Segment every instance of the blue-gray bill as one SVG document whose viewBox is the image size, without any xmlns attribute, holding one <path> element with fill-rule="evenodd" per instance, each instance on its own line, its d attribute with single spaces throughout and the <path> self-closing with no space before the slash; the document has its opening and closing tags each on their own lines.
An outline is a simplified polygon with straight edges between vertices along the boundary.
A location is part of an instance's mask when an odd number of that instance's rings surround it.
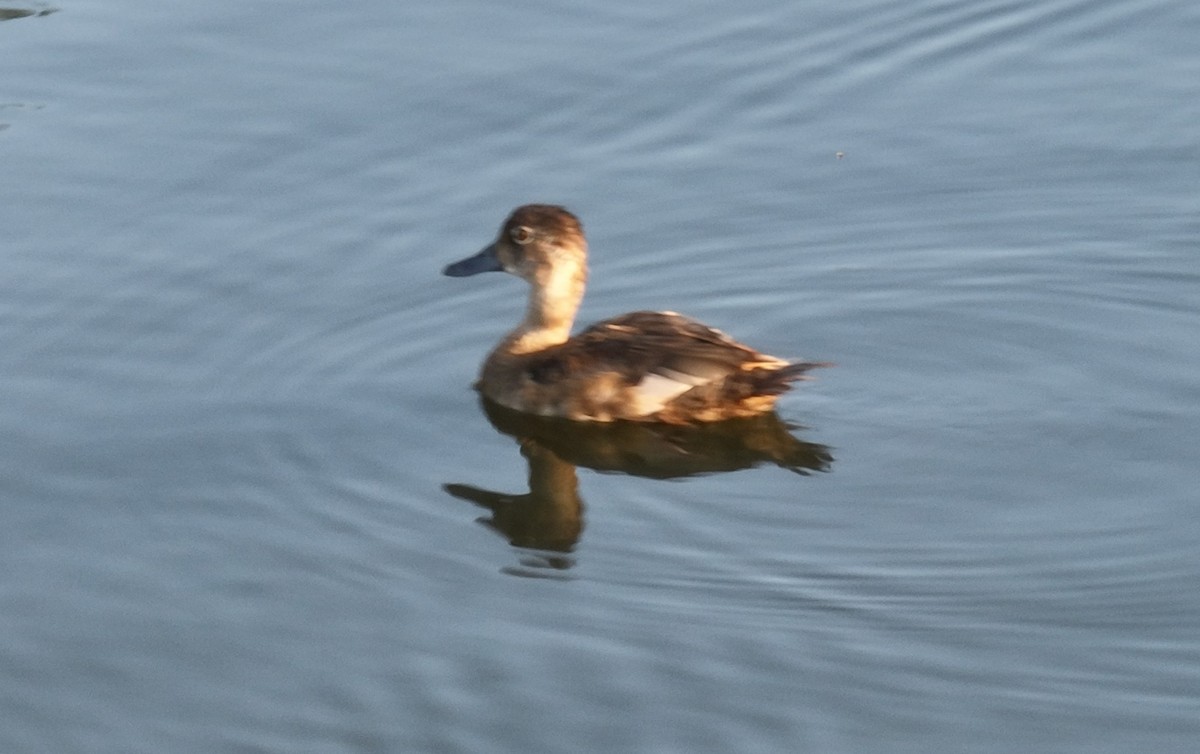
<svg viewBox="0 0 1200 754">
<path fill-rule="evenodd" d="M 503 271 L 503 267 L 498 257 L 495 243 L 486 247 L 476 254 L 472 256 L 449 265 L 444 268 L 443 273 L 448 276 L 461 277 L 470 276 L 478 273 L 496 271 Z"/>
</svg>

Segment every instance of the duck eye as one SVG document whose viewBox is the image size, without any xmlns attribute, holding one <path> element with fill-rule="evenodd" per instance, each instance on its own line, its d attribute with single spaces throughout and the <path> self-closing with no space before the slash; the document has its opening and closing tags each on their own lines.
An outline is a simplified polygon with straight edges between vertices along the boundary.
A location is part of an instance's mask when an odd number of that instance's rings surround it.
<svg viewBox="0 0 1200 754">
<path fill-rule="evenodd" d="M 527 244 L 533 240 L 534 234 L 532 229 L 527 226 L 520 226 L 513 228 L 510 232 L 510 236 L 515 243 L 522 245 Z"/>
</svg>

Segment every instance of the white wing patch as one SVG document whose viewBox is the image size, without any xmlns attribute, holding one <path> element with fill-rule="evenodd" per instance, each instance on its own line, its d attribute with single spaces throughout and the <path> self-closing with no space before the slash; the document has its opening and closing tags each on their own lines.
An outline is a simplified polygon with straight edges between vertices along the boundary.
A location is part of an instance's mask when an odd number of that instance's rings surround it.
<svg viewBox="0 0 1200 754">
<path fill-rule="evenodd" d="M 652 373 L 645 376 L 633 389 L 636 415 L 643 416 L 654 413 L 664 408 L 670 401 L 689 390 L 710 380 L 665 369 L 660 373 Z"/>
</svg>

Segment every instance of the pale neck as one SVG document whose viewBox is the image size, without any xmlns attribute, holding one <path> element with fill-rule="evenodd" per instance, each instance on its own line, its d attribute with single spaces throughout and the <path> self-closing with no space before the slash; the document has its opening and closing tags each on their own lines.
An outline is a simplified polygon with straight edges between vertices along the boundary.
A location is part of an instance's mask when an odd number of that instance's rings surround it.
<svg viewBox="0 0 1200 754">
<path fill-rule="evenodd" d="M 525 316 L 521 324 L 505 338 L 504 346 L 510 353 L 529 353 L 566 342 L 569 338 L 574 319 L 584 294 L 586 279 L 586 268 L 556 264 L 532 282 Z"/>
</svg>

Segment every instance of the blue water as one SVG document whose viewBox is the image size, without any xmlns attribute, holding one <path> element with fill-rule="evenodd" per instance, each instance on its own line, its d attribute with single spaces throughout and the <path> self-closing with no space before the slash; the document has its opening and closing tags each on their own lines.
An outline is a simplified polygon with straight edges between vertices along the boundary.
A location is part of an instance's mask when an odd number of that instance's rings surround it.
<svg viewBox="0 0 1200 754">
<path fill-rule="evenodd" d="M 206 3 L 175 7 L 135 0 L 30 4 L 0 6 L 0 676 L 0 750 L 16 752 L 684 751 L 689 752 L 1193 752 L 1200 738 L 1200 458 L 1195 451 L 1200 414 L 1200 128 L 1200 7 L 1188 2 L 776 3 Z M 798 474 L 763 459 L 718 463 L 695 451 L 657 475 L 629 459 L 682 447 L 679 438 L 556 435 L 522 445 L 485 415 L 469 387 L 487 350 L 521 314 L 523 284 L 505 276 L 445 279 L 439 269 L 487 244 L 510 208 L 532 200 L 566 204 L 583 218 L 593 250 L 583 322 L 642 307 L 684 311 L 770 353 L 838 363 L 781 400 L 778 412 L 811 463 Z"/>
</svg>

